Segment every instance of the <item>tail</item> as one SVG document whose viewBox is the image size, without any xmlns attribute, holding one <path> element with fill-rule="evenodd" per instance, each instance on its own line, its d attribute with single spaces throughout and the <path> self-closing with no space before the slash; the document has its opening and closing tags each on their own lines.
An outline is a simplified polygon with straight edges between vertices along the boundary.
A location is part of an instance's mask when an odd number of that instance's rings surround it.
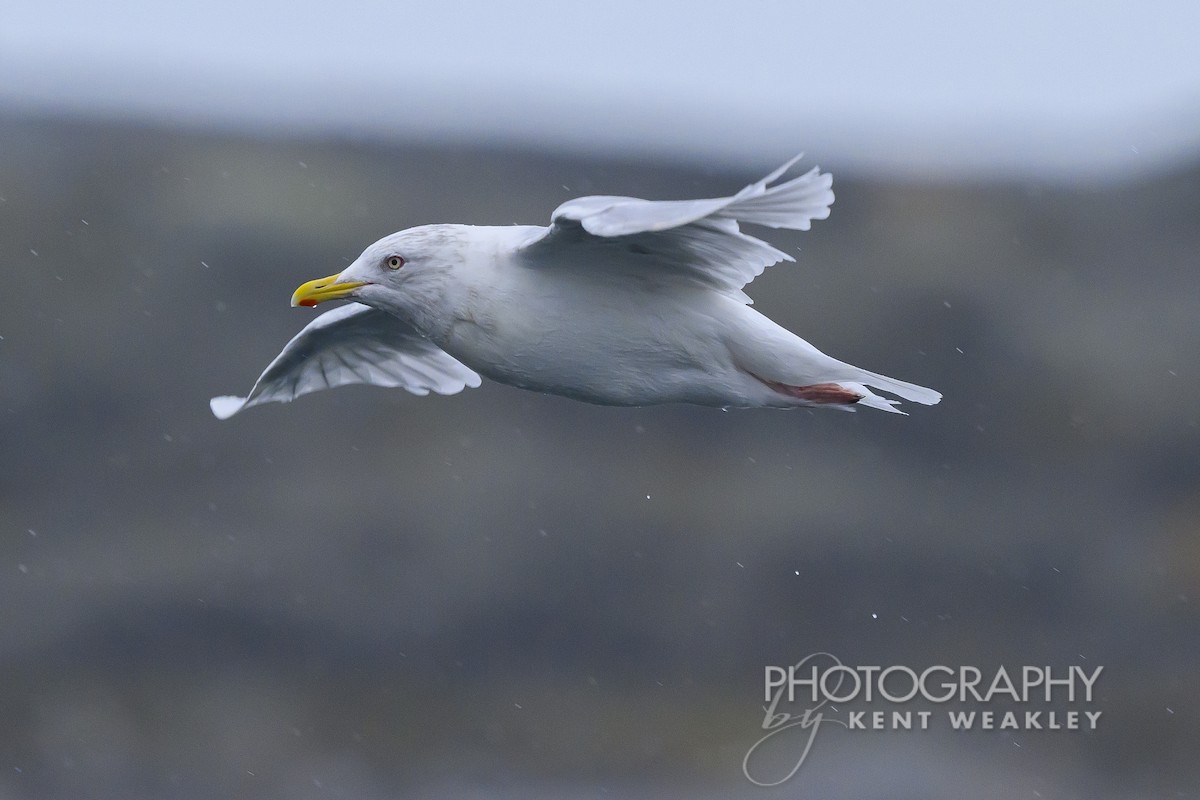
<svg viewBox="0 0 1200 800">
<path fill-rule="evenodd" d="M 821 173 L 817 166 L 803 175 L 769 188 L 767 184 L 777 179 L 800 159 L 801 154 L 759 181 L 746 187 L 733 197 L 730 203 L 714 213 L 713 217 L 729 219 L 777 228 L 809 230 L 813 219 L 827 219 L 834 198 L 831 173 Z"/>
<path fill-rule="evenodd" d="M 853 368 L 857 374 L 853 377 L 855 382 L 876 388 L 898 396 L 909 401 L 926 405 L 936 405 L 942 398 L 942 394 L 932 389 L 924 387 L 857 368 Z M 878 408 L 882 407 L 874 403 L 864 402 L 872 397 L 884 403 L 892 403 L 868 392 L 868 396 L 858 403 Z M 855 388 L 854 384 L 838 381 L 849 388 Z M 883 410 L 894 410 L 888 407 Z"/>
</svg>

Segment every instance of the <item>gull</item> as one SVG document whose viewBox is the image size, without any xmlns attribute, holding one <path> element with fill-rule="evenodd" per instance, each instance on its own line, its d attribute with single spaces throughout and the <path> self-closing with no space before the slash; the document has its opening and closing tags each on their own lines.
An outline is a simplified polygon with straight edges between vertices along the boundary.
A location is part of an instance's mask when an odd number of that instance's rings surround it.
<svg viewBox="0 0 1200 800">
<path fill-rule="evenodd" d="M 898 413 L 897 401 L 875 394 L 868 386 L 916 403 L 934 405 L 942 398 L 937 391 L 881 375 L 837 360 L 753 309 L 743 289 L 768 266 L 793 257 L 740 230 L 739 223 L 807 231 L 814 220 L 827 218 L 834 199 L 831 175 L 816 169 L 776 184 L 800 156 L 728 198 L 657 201 L 615 196 L 589 196 L 567 201 L 553 212 L 550 226 L 427 225 L 396 232 L 373 243 L 341 273 L 302 284 L 292 296 L 292 306 L 311 306 L 338 299 L 354 301 L 320 315 L 291 340 L 244 397 L 214 397 L 209 405 L 221 420 L 258 404 L 291 400 L 314 391 L 355 383 L 402 388 L 414 394 L 452 394 L 481 385 L 481 375 L 511 386 L 616 407 L 682 402 L 717 407 L 825 407 L 853 411 L 858 405 Z"/>
</svg>

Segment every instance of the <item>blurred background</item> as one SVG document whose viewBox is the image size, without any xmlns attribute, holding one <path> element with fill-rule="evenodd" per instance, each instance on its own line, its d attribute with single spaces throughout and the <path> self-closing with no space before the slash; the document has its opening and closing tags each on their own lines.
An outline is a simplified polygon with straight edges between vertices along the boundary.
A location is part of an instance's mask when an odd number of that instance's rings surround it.
<svg viewBox="0 0 1200 800">
<path fill-rule="evenodd" d="M 274 1 L 17 3 L 0 21 L 0 798 L 1190 797 L 1200 792 L 1200 436 L 1198 414 L 1200 198 L 1200 8 L 1193 3 L 811 3 L 397 4 L 358 0 L 312 9 Z M 836 176 L 834 214 L 807 233 L 753 231 L 796 256 L 749 287 L 759 309 L 836 357 L 943 391 L 943 404 L 901 417 L 876 413 L 594 407 L 492 384 L 449 398 L 351 386 L 216 422 L 207 398 L 242 392 L 312 313 L 287 307 L 298 283 L 338 270 L 380 235 L 425 222 L 544 223 L 559 202 L 593 192 L 670 199 L 731 193 L 800 150 Z M 824 649 L 850 664 L 1105 667 L 1090 709 L 1104 712 L 1098 731 L 824 731 L 798 775 L 773 791 L 750 785 L 741 758 L 762 733 L 762 670 Z"/>
</svg>

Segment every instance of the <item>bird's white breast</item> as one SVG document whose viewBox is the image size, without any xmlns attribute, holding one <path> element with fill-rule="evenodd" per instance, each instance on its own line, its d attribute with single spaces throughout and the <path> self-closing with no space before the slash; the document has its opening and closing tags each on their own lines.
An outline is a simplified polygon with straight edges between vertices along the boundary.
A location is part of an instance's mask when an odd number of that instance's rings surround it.
<svg viewBox="0 0 1200 800">
<path fill-rule="evenodd" d="M 702 288 L 678 287 L 658 290 L 622 279 L 611 272 L 587 268 L 588 264 L 529 265 L 502 249 L 480 248 L 477 257 L 468 258 L 456 275 L 448 323 L 435 342 L 460 361 L 492 379 L 520 387 L 609 404 L 640 404 L 671 401 L 728 404 L 731 383 L 739 383 L 724 340 L 726 306 L 739 303 Z M 720 378 L 723 371 L 732 373 L 727 381 Z"/>
</svg>

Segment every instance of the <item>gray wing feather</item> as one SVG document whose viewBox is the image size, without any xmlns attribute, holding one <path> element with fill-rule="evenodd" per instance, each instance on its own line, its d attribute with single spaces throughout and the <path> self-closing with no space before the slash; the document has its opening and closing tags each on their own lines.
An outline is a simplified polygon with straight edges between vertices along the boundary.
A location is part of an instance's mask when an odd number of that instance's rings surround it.
<svg viewBox="0 0 1200 800">
<path fill-rule="evenodd" d="M 443 351 L 396 317 L 362 304 L 351 303 L 321 314 L 291 340 L 265 370 L 246 397 L 215 397 L 210 402 L 211 411 L 220 419 L 225 419 L 246 408 L 269 402 L 287 402 L 310 392 L 356 383 L 402 388 L 414 394 L 453 394 L 481 384 L 480 376 Z"/>
<path fill-rule="evenodd" d="M 628 197 L 594 196 L 574 199 L 560 206 L 552 216 L 552 225 L 540 236 L 524 245 L 524 252 L 532 261 L 550 264 L 575 263 L 565 256 L 567 247 L 580 251 L 589 247 L 597 257 L 578 259 L 615 269 L 655 271 L 710 286 L 750 302 L 741 289 L 771 264 L 794 258 L 758 239 L 740 232 L 738 221 L 771 227 L 809 230 L 812 220 L 827 218 L 834 199 L 831 176 L 815 167 L 797 178 L 770 186 L 800 159 L 799 155 L 770 174 L 729 197 L 672 201 L 651 201 Z"/>
</svg>

